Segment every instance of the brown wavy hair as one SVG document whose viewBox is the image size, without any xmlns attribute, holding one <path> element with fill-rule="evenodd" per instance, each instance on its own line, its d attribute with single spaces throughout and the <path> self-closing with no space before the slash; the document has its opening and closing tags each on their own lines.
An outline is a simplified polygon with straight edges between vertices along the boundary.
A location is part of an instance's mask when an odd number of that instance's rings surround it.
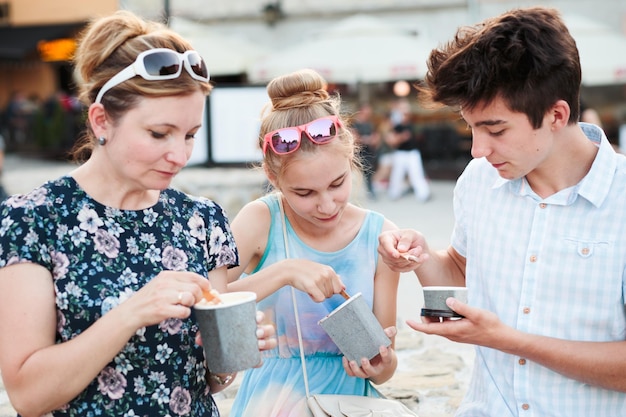
<svg viewBox="0 0 626 417">
<path fill-rule="evenodd" d="M 156 48 L 168 48 L 181 53 L 193 49 L 190 43 L 162 23 L 144 20 L 129 11 L 121 10 L 111 15 L 92 21 L 79 36 L 79 42 L 74 58 L 74 75 L 79 88 L 78 97 L 84 106 L 88 107 L 92 104 L 103 85 L 120 71 L 132 63 L 141 52 Z M 147 81 L 138 75 L 118 85 L 106 92 L 101 101 L 110 120 L 114 123 L 137 104 L 140 98 L 185 95 L 199 90 L 207 96 L 213 87 L 209 83 L 193 79 L 184 69 L 179 77 L 172 80 Z M 72 150 L 72 156 L 79 161 L 86 159 L 95 145 L 95 138 L 89 126 L 87 128 Z"/>
</svg>

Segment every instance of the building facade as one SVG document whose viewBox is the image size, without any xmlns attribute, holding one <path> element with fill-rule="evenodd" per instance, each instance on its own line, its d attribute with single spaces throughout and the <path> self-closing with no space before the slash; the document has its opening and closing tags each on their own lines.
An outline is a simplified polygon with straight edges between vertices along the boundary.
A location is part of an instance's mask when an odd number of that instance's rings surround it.
<svg viewBox="0 0 626 417">
<path fill-rule="evenodd" d="M 266 53 L 287 49 L 323 34 L 343 19 L 358 14 L 379 17 L 395 28 L 429 40 L 433 47 L 451 38 L 458 26 L 474 23 L 512 8 L 536 5 L 534 0 L 245 0 L 93 0 L 87 1 L 65 0 L 0 0 L 0 112 L 5 109 L 16 93 L 30 97 L 35 101 L 44 101 L 59 92 L 72 92 L 73 82 L 70 60 L 77 34 L 91 18 L 125 8 L 147 18 L 165 21 L 190 40 L 206 59 L 215 85 L 253 84 L 246 61 L 252 61 Z M 541 4 L 561 10 L 564 14 L 583 16 L 626 37 L 626 1 L 620 0 L 542 0 Z M 609 135 L 615 139 L 618 126 L 626 122 L 626 65 L 622 82 L 584 90 L 589 105 L 599 108 L 606 121 Z M 394 99 L 393 83 L 370 83 L 364 88 L 363 83 L 355 82 L 335 86 L 348 100 Z M 428 114 L 418 121 L 437 122 L 437 117 Z M 601 52 L 606 56 L 624 56 L 623 51 Z M 377 59 L 377 50 L 369 50 L 373 61 Z M 603 51 L 603 45 L 599 44 L 596 51 Z M 406 55 L 415 53 L 407 49 Z M 232 65 L 218 65 L 227 62 Z"/>
<path fill-rule="evenodd" d="M 119 7 L 117 0 L 91 0 L 87 2 L 80 2 L 69 0 L 0 0 L 0 109 L 5 108 L 13 94 L 19 92 L 28 96 L 35 96 L 42 100 L 60 90 L 69 90 L 71 86 L 71 69 L 68 61 L 75 46 L 75 37 L 90 19 L 97 15 L 110 13 Z"/>
<path fill-rule="evenodd" d="M 242 39 L 269 52 L 286 49 L 322 34 L 339 21 L 351 15 L 362 14 L 379 17 L 395 27 L 431 40 L 434 46 L 451 38 L 459 26 L 471 24 L 514 8 L 541 5 L 560 10 L 578 43 L 578 35 L 586 39 L 580 39 L 581 59 L 583 66 L 583 94 L 589 106 L 600 107 L 614 136 L 619 124 L 626 123 L 626 17 L 626 0 L 499 0 L 252 0 L 120 0 L 120 5 L 151 18 L 162 18 L 168 16 L 187 19 L 203 25 L 209 30 L 220 33 L 223 37 Z M 591 76 L 606 63 L 609 72 L 602 77 Z M 205 57 L 211 68 L 212 53 L 208 52 Z M 348 85 L 349 93 L 353 93 L 356 87 Z M 372 59 L 376 60 L 376 50 L 371 50 Z"/>
</svg>

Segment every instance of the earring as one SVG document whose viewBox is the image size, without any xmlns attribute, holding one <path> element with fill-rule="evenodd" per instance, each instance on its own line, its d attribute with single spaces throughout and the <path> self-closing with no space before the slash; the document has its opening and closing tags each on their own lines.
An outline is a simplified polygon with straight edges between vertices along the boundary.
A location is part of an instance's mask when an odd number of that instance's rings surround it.
<svg viewBox="0 0 626 417">
<path fill-rule="evenodd" d="M 98 142 L 100 146 L 104 146 L 106 143 L 107 139 L 103 136 L 102 136 L 98 138 Z"/>
</svg>

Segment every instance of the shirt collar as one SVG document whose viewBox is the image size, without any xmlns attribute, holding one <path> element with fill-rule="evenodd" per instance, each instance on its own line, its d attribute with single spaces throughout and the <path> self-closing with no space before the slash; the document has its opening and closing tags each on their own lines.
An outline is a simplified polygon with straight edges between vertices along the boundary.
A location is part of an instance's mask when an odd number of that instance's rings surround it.
<svg viewBox="0 0 626 417">
<path fill-rule="evenodd" d="M 591 168 L 585 176 L 573 189 L 571 201 L 575 200 L 577 194 L 586 199 L 597 207 L 601 205 L 608 193 L 612 182 L 617 164 L 615 151 L 609 142 L 603 130 L 595 125 L 581 122 L 579 125 L 588 139 L 595 143 L 599 148 Z M 527 195 L 535 195 L 528 184 L 525 178 L 521 178 L 510 180 L 498 176 L 494 182 L 493 189 L 507 185 L 511 192 L 524 196 Z"/>
<path fill-rule="evenodd" d="M 605 135 L 604 131 L 597 126 L 586 123 L 579 123 L 585 135 L 599 147 L 596 157 L 589 172 L 580 182 L 578 191 L 579 195 L 589 201 L 597 207 L 600 206 L 608 194 L 615 176 L 615 171 L 617 167 L 617 156 L 615 151 Z"/>
</svg>

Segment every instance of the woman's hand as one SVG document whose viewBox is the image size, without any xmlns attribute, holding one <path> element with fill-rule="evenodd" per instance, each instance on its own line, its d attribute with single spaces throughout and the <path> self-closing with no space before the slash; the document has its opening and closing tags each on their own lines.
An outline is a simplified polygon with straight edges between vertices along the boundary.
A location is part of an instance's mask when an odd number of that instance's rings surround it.
<svg viewBox="0 0 626 417">
<path fill-rule="evenodd" d="M 119 305 L 118 308 L 127 310 L 126 317 L 131 321 L 135 321 L 135 328 L 139 328 L 159 323 L 170 318 L 186 319 L 191 313 L 191 307 L 203 298 L 203 291 L 210 291 L 211 287 L 208 279 L 196 273 L 183 271 L 162 271 L 157 276 Z"/>
<path fill-rule="evenodd" d="M 256 315 L 257 329 L 256 333 L 258 341 L 259 351 L 271 350 L 277 346 L 277 340 L 275 336 L 276 332 L 274 324 L 264 324 L 265 318 L 265 314 L 261 311 L 257 311 Z M 262 364 L 262 363 L 258 365 L 259 368 Z"/>
</svg>

